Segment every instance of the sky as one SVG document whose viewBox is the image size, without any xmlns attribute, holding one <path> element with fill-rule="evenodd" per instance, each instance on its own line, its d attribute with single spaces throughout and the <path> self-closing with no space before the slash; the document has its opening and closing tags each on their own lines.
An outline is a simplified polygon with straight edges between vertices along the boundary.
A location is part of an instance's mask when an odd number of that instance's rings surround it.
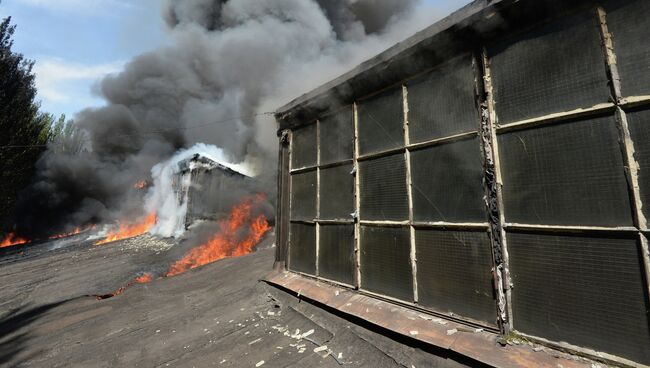
<svg viewBox="0 0 650 368">
<path fill-rule="evenodd" d="M 161 5 L 164 0 L 0 0 L 0 20 L 10 15 L 17 28 L 14 38 L 14 50 L 23 54 L 29 59 L 36 61 L 35 70 L 38 95 L 42 111 L 57 115 L 66 114 L 67 118 L 73 118 L 76 113 L 86 107 L 101 106 L 104 102 L 94 91 L 99 80 L 106 75 L 119 72 L 127 61 L 140 54 L 165 44 L 168 40 L 161 16 Z M 422 0 L 434 5 L 442 12 L 446 14 L 466 4 L 469 0 Z"/>
</svg>

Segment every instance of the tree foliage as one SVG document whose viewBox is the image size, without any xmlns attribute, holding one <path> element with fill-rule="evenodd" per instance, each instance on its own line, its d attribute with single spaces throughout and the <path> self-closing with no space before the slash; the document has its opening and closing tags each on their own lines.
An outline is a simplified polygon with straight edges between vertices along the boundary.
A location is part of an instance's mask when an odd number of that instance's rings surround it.
<svg viewBox="0 0 650 368">
<path fill-rule="evenodd" d="M 32 70 L 34 62 L 25 58 L 22 54 L 13 51 L 13 36 L 16 28 L 7 17 L 0 24 L 0 205 L 0 223 L 4 225 L 13 208 L 18 191 L 28 184 L 34 173 L 36 163 L 39 157 L 44 151 L 48 142 L 57 134 L 61 134 L 65 127 L 63 122 L 58 123 L 54 116 L 39 112 L 39 105 L 36 99 L 35 75 Z"/>
</svg>

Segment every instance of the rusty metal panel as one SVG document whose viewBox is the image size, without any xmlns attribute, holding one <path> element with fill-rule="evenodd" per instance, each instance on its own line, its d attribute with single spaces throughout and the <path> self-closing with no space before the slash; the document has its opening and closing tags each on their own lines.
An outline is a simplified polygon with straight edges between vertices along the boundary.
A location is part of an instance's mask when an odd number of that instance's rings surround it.
<svg viewBox="0 0 650 368">
<path fill-rule="evenodd" d="M 358 102 L 358 109 L 359 149 L 361 155 L 400 147 L 404 146 L 403 116 L 403 106 L 402 89 L 401 88 L 394 88 L 365 100 Z"/>
<path fill-rule="evenodd" d="M 496 325 L 496 304 L 493 291 L 492 274 L 492 261 L 490 240 L 487 231 L 450 231 L 417 229 L 415 233 L 416 244 L 418 301 L 422 306 L 431 308 L 440 312 L 466 317 L 492 325 Z"/>
<path fill-rule="evenodd" d="M 361 287 L 366 290 L 407 301 L 413 301 L 413 280 L 410 253 L 410 228 L 377 227 L 361 226 Z"/>
<path fill-rule="evenodd" d="M 637 241 L 634 236 L 618 237 L 599 234 L 595 236 L 510 233 L 508 239 L 513 287 L 513 311 L 516 330 L 555 341 L 562 341 L 600 351 L 604 351 L 646 364 L 650 363 L 650 333 L 647 297 L 645 293 L 642 267 Z"/>
<path fill-rule="evenodd" d="M 646 0 L 618 0 L 604 2 L 607 13 L 607 25 L 613 37 L 616 60 L 621 80 L 621 88 L 623 96 L 650 95 L 650 49 L 648 43 L 647 35 L 650 28 L 650 3 Z"/>
<path fill-rule="evenodd" d="M 300 220 L 311 221 L 316 218 L 317 186 L 317 172 L 314 170 L 312 171 L 291 175 L 292 186 L 291 187 L 291 220 Z"/>
<path fill-rule="evenodd" d="M 490 55 L 497 115 L 501 124 L 592 106 L 609 101 L 610 94 L 596 15 L 592 9 L 581 13 L 559 19 L 489 48 Z"/>
<path fill-rule="evenodd" d="M 354 225 L 321 225 L 319 232 L 319 254 L 318 258 L 319 266 L 319 276 L 351 285 L 354 283 L 355 264 L 354 239 Z"/>
<path fill-rule="evenodd" d="M 479 124 L 474 95 L 475 82 L 471 55 L 467 54 L 452 60 L 429 73 L 407 83 L 408 95 L 408 107 L 409 135 L 411 143 L 417 143 L 466 132 L 477 131 Z"/>
<path fill-rule="evenodd" d="M 360 162 L 360 211 L 362 220 L 407 220 L 409 215 L 406 180 L 406 166 L 404 154 L 397 154 L 367 161 Z"/>
<path fill-rule="evenodd" d="M 345 165 L 332 167 L 320 170 L 320 219 L 329 220 L 334 220 L 343 219 L 352 220 L 352 214 L 354 211 L 354 184 L 353 167 L 351 163 Z"/>
<path fill-rule="evenodd" d="M 317 126 L 315 122 L 311 124 L 296 130 L 292 131 L 291 154 L 291 165 L 294 170 L 299 168 L 315 166 L 317 163 Z"/>
<path fill-rule="evenodd" d="M 336 113 L 332 114 L 320 120 L 320 143 L 321 164 L 328 164 L 352 159 L 353 155 L 354 132 L 353 117 L 353 111 L 351 105 Z"/>
<path fill-rule="evenodd" d="M 434 221 L 453 222 L 487 222 L 487 216 L 485 212 L 484 191 L 482 183 L 483 179 L 483 165 L 478 137 L 449 143 L 411 152 L 411 166 L 413 201 L 414 220 L 430 222 Z"/>
<path fill-rule="evenodd" d="M 623 157 L 619 146 L 617 128 L 613 117 L 603 117 L 516 131 L 503 134 L 498 137 L 504 186 L 504 198 L 506 221 L 517 223 L 553 225 L 622 226 L 632 225 L 632 213 L 624 169 Z"/>
<path fill-rule="evenodd" d="M 289 262 L 289 269 L 295 271 L 301 272 L 312 275 L 316 274 L 316 225 L 297 223 L 291 223 L 290 228 Z"/>
</svg>

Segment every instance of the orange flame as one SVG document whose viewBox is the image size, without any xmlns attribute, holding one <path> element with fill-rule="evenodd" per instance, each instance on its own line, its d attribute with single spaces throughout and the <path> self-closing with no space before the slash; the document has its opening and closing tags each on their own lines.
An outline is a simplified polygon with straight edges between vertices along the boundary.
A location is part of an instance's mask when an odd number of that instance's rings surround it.
<svg viewBox="0 0 650 368">
<path fill-rule="evenodd" d="M 138 223 L 131 225 L 120 223 L 118 231 L 110 232 L 105 239 L 95 243 L 97 245 L 104 244 L 138 236 L 148 232 L 151 228 L 157 221 L 157 217 L 155 213 L 153 213 L 148 215 L 145 219 Z"/>
<path fill-rule="evenodd" d="M 120 295 L 125 292 L 127 288 L 135 284 L 139 284 L 148 283 L 153 280 L 153 275 L 149 273 L 144 273 L 144 274 L 136 278 L 129 282 L 124 286 L 121 287 L 113 293 L 101 295 L 95 295 L 96 299 L 101 300 L 107 299 L 112 297 Z"/>
<path fill-rule="evenodd" d="M 153 279 L 153 275 L 149 273 L 146 273 L 134 279 L 134 282 L 137 283 L 148 283 L 152 281 Z"/>
<path fill-rule="evenodd" d="M 72 236 L 81 233 L 82 229 L 78 227 L 71 232 L 62 234 L 60 234 L 51 236 L 48 238 L 52 240 L 59 239 L 60 239 Z"/>
<path fill-rule="evenodd" d="M 146 180 L 142 180 L 137 182 L 133 185 L 134 190 L 135 189 L 139 189 L 138 190 L 146 188 L 148 184 Z"/>
<path fill-rule="evenodd" d="M 251 253 L 253 249 L 270 229 L 267 219 L 263 214 L 252 219 L 251 214 L 254 207 L 266 199 L 265 195 L 260 194 L 255 196 L 245 198 L 243 202 L 234 207 L 226 220 L 220 221 L 219 225 L 220 230 L 211 240 L 187 253 L 183 258 L 172 265 L 165 276 L 172 276 L 177 275 L 186 271 L 224 258 L 241 256 Z M 247 232 L 242 230 L 247 228 Z"/>
<path fill-rule="evenodd" d="M 0 248 L 3 248 L 17 245 L 29 243 L 29 240 L 19 237 L 14 233 L 10 233 L 6 235 L 6 236 L 0 243 Z"/>
</svg>

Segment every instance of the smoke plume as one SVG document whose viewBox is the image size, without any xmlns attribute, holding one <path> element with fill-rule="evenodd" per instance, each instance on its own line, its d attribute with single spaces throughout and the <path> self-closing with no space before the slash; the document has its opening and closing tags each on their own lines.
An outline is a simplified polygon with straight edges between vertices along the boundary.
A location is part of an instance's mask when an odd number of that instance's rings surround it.
<svg viewBox="0 0 650 368">
<path fill-rule="evenodd" d="M 151 180 L 153 167 L 175 155 L 179 151 L 200 143 L 216 146 L 224 153 L 222 159 L 235 164 L 247 161 L 273 199 L 277 144 L 273 117 L 261 113 L 272 110 L 293 98 L 335 77 L 370 56 L 397 42 L 435 20 L 436 14 L 416 0 L 167 0 L 162 14 L 171 40 L 170 45 L 142 55 L 129 62 L 121 73 L 106 78 L 99 83 L 96 91 L 107 101 L 104 107 L 82 111 L 75 119 L 75 123 L 85 136 L 84 151 L 72 152 L 51 147 L 38 163 L 38 173 L 35 182 L 22 193 L 15 215 L 17 232 L 34 237 L 58 232 L 92 223 L 104 223 L 142 215 L 145 193 L 132 187 L 139 180 Z"/>
</svg>

